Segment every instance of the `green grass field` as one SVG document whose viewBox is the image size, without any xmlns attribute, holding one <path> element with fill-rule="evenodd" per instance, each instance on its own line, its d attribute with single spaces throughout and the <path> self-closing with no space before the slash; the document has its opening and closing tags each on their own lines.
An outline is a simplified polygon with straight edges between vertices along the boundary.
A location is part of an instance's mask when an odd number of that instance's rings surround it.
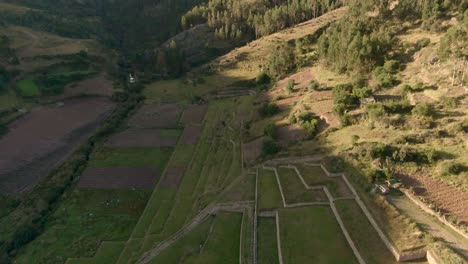
<svg viewBox="0 0 468 264">
<path fill-rule="evenodd" d="M 180 129 L 161 129 L 160 131 L 160 135 L 164 137 L 178 137 L 182 134 L 182 130 Z"/>
<path fill-rule="evenodd" d="M 259 170 L 258 181 L 258 205 L 259 210 L 269 210 L 277 208 L 282 208 L 283 204 L 282 200 L 277 181 L 275 175 L 273 171 L 265 170 Z"/>
<path fill-rule="evenodd" d="M 385 245 L 376 232 L 371 226 L 368 220 L 356 202 L 352 200 L 343 200 L 334 202 L 341 217 L 344 221 L 344 224 L 348 231 L 361 255 L 367 263 L 380 263 L 385 264 L 395 263 L 393 256 L 387 249 Z"/>
<path fill-rule="evenodd" d="M 119 254 L 125 245 L 125 241 L 103 241 L 100 246 L 95 255 L 91 258 L 87 258 L 69 259 L 65 264 L 112 264 L 116 262 Z"/>
<path fill-rule="evenodd" d="M 279 215 L 281 244 L 284 264 L 330 264 L 357 263 L 352 251 L 348 244 L 337 223 L 331 210 L 328 206 L 314 206 L 310 207 L 306 207 L 280 210 Z"/>
<path fill-rule="evenodd" d="M 284 194 L 287 204 L 295 203 L 308 202 L 316 202 L 318 201 L 314 194 L 318 191 L 307 190 L 303 184 L 295 171 L 295 170 L 287 168 L 281 168 L 277 168 L 280 181 Z"/>
<path fill-rule="evenodd" d="M 235 264 L 239 263 L 240 232 L 242 219 L 242 214 L 236 213 L 221 212 L 217 214 L 212 231 L 209 235 L 205 245 L 204 244 L 200 253 L 195 255 L 189 256 L 182 263 L 193 264 L 217 264 L 221 263 L 226 264 Z"/>
<path fill-rule="evenodd" d="M 259 264 L 279 264 L 276 230 L 276 225 L 275 218 L 271 217 L 259 217 L 258 222 L 257 233 L 258 239 L 257 260 Z"/>
<path fill-rule="evenodd" d="M 161 252 L 162 253 L 149 263 L 181 263 L 183 259 L 185 259 L 190 256 L 200 253 L 200 245 L 204 244 L 208 238 L 209 233 L 215 219 L 215 217 L 210 217 L 198 226 L 191 232 L 187 235 L 172 245 L 167 249 Z"/>
<path fill-rule="evenodd" d="M 118 190 L 82 190 L 76 189 L 66 194 L 59 207 L 45 226 L 45 231 L 36 239 L 18 252 L 15 263 L 63 263 L 69 258 L 93 257 L 102 241 L 125 241 L 129 236 L 132 230 L 145 206 L 150 193 L 146 191 Z"/>
<path fill-rule="evenodd" d="M 340 196 L 339 187 L 337 181 L 341 179 L 333 178 L 328 178 L 322 168 L 318 166 L 295 165 L 301 173 L 305 182 L 310 186 L 325 185 L 334 197 Z"/>
<path fill-rule="evenodd" d="M 163 169 L 168 161 L 173 150 L 172 148 L 149 148 L 135 147 L 133 148 L 120 148 L 116 149 L 106 148 L 101 148 L 93 154 L 89 162 L 89 166 L 112 167 L 151 167 Z"/>
<path fill-rule="evenodd" d="M 18 89 L 21 96 L 26 97 L 36 97 L 41 95 L 40 89 L 39 87 L 32 78 L 28 78 L 18 81 L 16 84 L 17 89 Z"/>
<path fill-rule="evenodd" d="M 187 167 L 182 180 L 177 188 L 158 185 L 155 190 L 140 220 L 132 233 L 132 243 L 127 244 L 120 257 L 118 263 L 134 263 L 145 252 L 155 246 L 159 242 L 169 237 L 177 231 L 203 208 L 216 199 L 218 195 L 232 180 L 241 175 L 239 144 L 234 148 L 230 142 L 221 138 L 235 138 L 235 134 L 226 128 L 220 130 L 218 125 L 223 119 L 227 124 L 231 120 L 224 115 L 226 109 L 235 109 L 235 101 L 218 101 L 211 104 L 207 114 L 207 122 L 197 145 L 180 145 L 176 146 L 174 153 L 169 162 L 168 166 L 183 165 Z"/>
</svg>

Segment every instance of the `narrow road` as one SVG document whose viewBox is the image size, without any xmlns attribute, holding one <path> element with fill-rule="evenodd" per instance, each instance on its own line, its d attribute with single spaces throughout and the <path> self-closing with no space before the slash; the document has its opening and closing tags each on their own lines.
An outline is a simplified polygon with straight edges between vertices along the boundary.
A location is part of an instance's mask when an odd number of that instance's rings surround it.
<svg viewBox="0 0 468 264">
<path fill-rule="evenodd" d="M 422 229 L 436 238 L 445 242 L 449 246 L 462 255 L 466 258 L 468 258 L 468 240 L 467 240 L 452 230 L 448 227 L 441 223 L 434 217 L 428 214 L 422 210 L 405 196 L 387 196 L 387 200 L 388 200 L 406 215 L 421 226 Z"/>
</svg>

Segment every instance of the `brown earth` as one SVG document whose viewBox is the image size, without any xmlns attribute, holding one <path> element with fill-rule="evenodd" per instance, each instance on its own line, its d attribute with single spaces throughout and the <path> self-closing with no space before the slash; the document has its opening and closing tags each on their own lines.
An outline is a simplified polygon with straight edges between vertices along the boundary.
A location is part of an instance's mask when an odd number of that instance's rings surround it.
<svg viewBox="0 0 468 264">
<path fill-rule="evenodd" d="M 168 167 L 164 176 L 162 180 L 161 181 L 161 187 L 177 188 L 179 185 L 184 175 L 186 168 L 185 166 L 172 166 Z"/>
<path fill-rule="evenodd" d="M 412 187 L 416 194 L 423 197 L 428 200 L 443 212 L 449 215 L 452 215 L 462 222 L 463 225 L 468 225 L 468 192 L 462 190 L 442 182 L 435 180 L 428 175 L 420 172 L 416 173 L 399 173 L 398 176 L 407 187 Z"/>
<path fill-rule="evenodd" d="M 31 189 L 42 177 L 46 175 L 61 162 L 65 160 L 76 148 L 79 144 L 86 140 L 96 129 L 104 119 L 108 117 L 114 105 L 110 100 L 103 98 L 82 98 L 65 101 L 63 106 L 54 105 L 37 107 L 23 117 L 14 122 L 9 126 L 10 132 L 0 138 L 0 193 L 18 193 Z"/>
<path fill-rule="evenodd" d="M 203 121 L 207 111 L 208 107 L 208 105 L 190 105 L 184 112 L 181 119 L 181 123 L 186 124 L 201 124 Z"/>
<path fill-rule="evenodd" d="M 128 129 L 124 131 L 114 135 L 107 140 L 105 144 L 106 146 L 115 147 L 171 147 L 176 145 L 178 138 L 176 137 L 169 137 L 161 136 L 160 129 Z"/>
<path fill-rule="evenodd" d="M 108 96 L 112 96 L 113 92 L 113 85 L 111 80 L 104 75 L 100 75 L 89 79 L 86 79 L 66 86 L 63 97 L 71 97 L 81 95 L 87 95 Z"/>
<path fill-rule="evenodd" d="M 201 126 L 186 126 L 184 129 L 184 130 L 181 137 L 180 142 L 182 144 L 192 145 L 197 143 L 199 138 L 202 133 L 203 127 Z"/>
<path fill-rule="evenodd" d="M 258 158 L 262 153 L 262 149 L 264 138 L 262 137 L 257 139 L 256 139 L 247 143 L 244 143 L 242 147 L 243 151 L 244 163 L 245 161 L 248 165 L 252 165 L 255 164 Z"/>
<path fill-rule="evenodd" d="M 278 128 L 278 141 L 279 145 L 283 147 L 287 147 L 290 143 L 298 141 L 304 138 L 305 136 L 305 131 L 299 127 L 295 125 L 286 125 L 288 126 L 283 126 Z"/>
<path fill-rule="evenodd" d="M 143 128 L 170 128 L 177 127 L 177 125 L 181 111 L 181 108 L 176 104 L 148 104 L 143 106 L 130 118 L 129 125 L 131 126 Z"/>
<path fill-rule="evenodd" d="M 94 167 L 92 168 L 87 168 L 82 174 L 78 183 L 78 188 L 91 189 L 152 189 L 156 181 L 160 175 L 160 170 L 153 168 L 124 168 L 102 167 Z"/>
</svg>

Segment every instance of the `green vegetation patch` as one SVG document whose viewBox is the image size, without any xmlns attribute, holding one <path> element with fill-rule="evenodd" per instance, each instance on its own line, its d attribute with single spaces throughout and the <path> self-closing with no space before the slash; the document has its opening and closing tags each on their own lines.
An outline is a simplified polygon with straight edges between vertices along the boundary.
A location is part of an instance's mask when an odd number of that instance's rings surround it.
<svg viewBox="0 0 468 264">
<path fill-rule="evenodd" d="M 314 197 L 316 192 L 311 191 L 306 189 L 306 188 L 303 184 L 294 169 L 286 168 L 279 168 L 277 169 L 282 189 L 284 193 L 285 199 L 287 204 L 295 203 L 310 202 L 315 202 L 318 200 Z"/>
<path fill-rule="evenodd" d="M 68 258 L 93 257 L 102 241 L 125 241 L 129 236 L 140 215 L 144 208 L 150 193 L 146 191 L 114 190 L 82 190 L 76 189 L 65 195 L 58 208 L 45 226 L 45 231 L 36 239 L 20 250 L 15 260 L 16 263 L 31 263 L 31 259 L 38 263 L 64 263 Z"/>
<path fill-rule="evenodd" d="M 137 147 L 133 148 L 120 148 L 118 149 L 104 148 L 94 153 L 89 163 L 90 166 L 103 167 L 151 167 L 163 169 L 168 161 L 172 152 L 172 148 L 148 148 Z"/>
<path fill-rule="evenodd" d="M 26 97 L 36 97 L 41 95 L 41 92 L 39 86 L 38 86 L 33 78 L 28 78 L 21 80 L 16 83 L 16 86 L 21 96 Z"/>
<path fill-rule="evenodd" d="M 187 235 L 179 240 L 166 250 L 162 251 L 160 255 L 153 259 L 151 263 L 181 263 L 182 260 L 192 255 L 200 253 L 200 246 L 204 244 L 208 238 L 209 233 L 214 221 L 215 217 L 210 217 L 198 226 L 192 231 Z"/>
<path fill-rule="evenodd" d="M 164 137 L 178 137 L 182 134 L 182 130 L 178 129 L 163 129 L 159 130 L 160 135 Z"/>
<path fill-rule="evenodd" d="M 121 251 L 125 245 L 125 241 L 103 241 L 95 255 L 91 258 L 69 259 L 66 263 L 69 264 L 115 264 Z"/>
<path fill-rule="evenodd" d="M 311 207 L 306 207 L 280 210 L 279 214 L 280 224 L 280 232 L 283 260 L 285 264 L 307 264 L 311 263 L 318 264 L 327 264 L 358 263 L 349 247 L 345 238 L 331 210 L 328 206 L 313 206 Z"/>
<path fill-rule="evenodd" d="M 258 181 L 258 206 L 260 210 L 266 210 L 278 208 L 281 208 L 283 204 L 276 177 L 273 171 L 265 170 L 259 170 Z"/>
<path fill-rule="evenodd" d="M 279 263 L 278 254 L 277 240 L 276 233 L 276 223 L 275 218 L 271 217 L 260 217 L 258 220 L 258 226 L 257 230 L 258 234 L 258 254 L 257 256 L 259 264 L 275 264 Z"/>
<path fill-rule="evenodd" d="M 380 263 L 384 264 L 389 263 L 394 263 L 394 259 L 391 253 L 387 249 L 385 245 L 378 235 L 376 231 L 373 229 L 368 220 L 356 202 L 352 200 L 342 200 L 334 202 L 341 217 L 344 221 L 344 224 L 361 255 L 367 263 Z"/>
<path fill-rule="evenodd" d="M 203 245 L 200 253 L 186 258 L 184 263 L 191 264 L 195 263 L 206 264 L 216 264 L 220 263 L 227 264 L 235 264 L 239 263 L 239 256 L 240 234 L 242 218 L 242 214 L 223 212 L 217 214 L 212 231 L 209 235 L 209 237 L 205 244 Z"/>
<path fill-rule="evenodd" d="M 325 173 L 320 166 L 319 166 L 296 165 L 302 176 L 307 185 L 312 186 L 325 185 L 332 195 L 336 197 L 340 195 L 339 188 L 337 181 L 341 179 L 337 178 L 331 179 L 327 177 Z"/>
</svg>

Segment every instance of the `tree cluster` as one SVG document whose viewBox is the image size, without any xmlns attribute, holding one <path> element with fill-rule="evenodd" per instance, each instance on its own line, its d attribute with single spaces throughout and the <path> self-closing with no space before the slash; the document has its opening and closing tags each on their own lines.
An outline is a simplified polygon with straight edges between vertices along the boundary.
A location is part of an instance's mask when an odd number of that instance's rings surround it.
<svg viewBox="0 0 468 264">
<path fill-rule="evenodd" d="M 261 37 L 283 29 L 309 19 L 319 16 L 341 5 L 341 1 L 337 0 L 259 0 L 253 1 L 231 0 L 209 0 L 208 3 L 199 5 L 195 7 L 184 15 L 181 20 L 182 27 L 186 29 L 198 24 L 206 23 L 215 30 L 217 36 L 222 39 L 239 39 L 243 38 L 252 39 Z"/>
</svg>

